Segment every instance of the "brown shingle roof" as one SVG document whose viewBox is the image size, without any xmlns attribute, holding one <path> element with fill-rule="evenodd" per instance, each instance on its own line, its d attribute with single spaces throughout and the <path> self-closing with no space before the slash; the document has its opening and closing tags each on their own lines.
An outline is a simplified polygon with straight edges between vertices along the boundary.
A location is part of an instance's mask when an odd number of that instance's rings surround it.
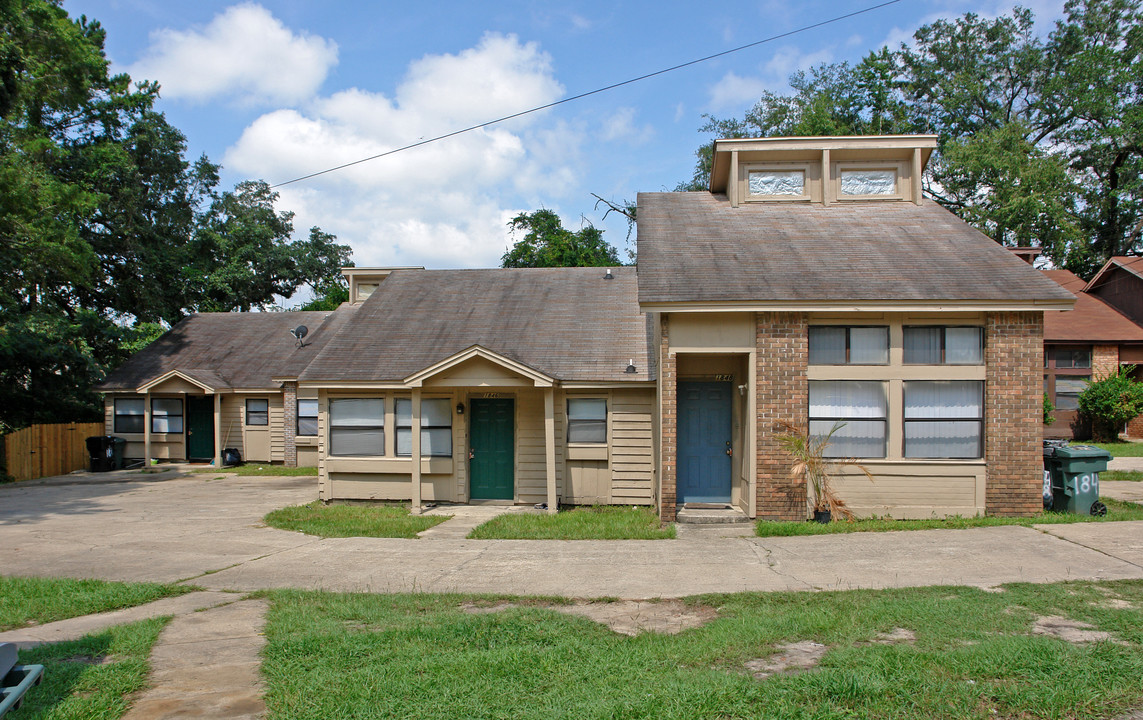
<svg viewBox="0 0 1143 720">
<path fill-rule="evenodd" d="M 1143 329 L 1128 318 L 1100 299 L 1083 291 L 1085 283 L 1081 278 L 1066 270 L 1041 271 L 1077 297 L 1073 311 L 1044 311 L 1044 342 L 1105 343 L 1115 344 L 1143 342 Z"/>
<path fill-rule="evenodd" d="M 650 379 L 647 317 L 637 309 L 635 268 L 613 268 L 614 279 L 604 279 L 605 268 L 497 269 L 471 270 L 394 270 L 299 378 L 311 382 L 396 382 L 476 345 L 507 357 L 560 381 L 645 381 Z M 631 359 L 638 370 L 633 375 L 623 372 Z"/>
<path fill-rule="evenodd" d="M 295 377 L 316 355 L 336 331 L 337 327 L 353 310 L 347 306 L 336 312 L 280 312 L 202 313 L 189 316 L 112 372 L 98 389 L 104 391 L 133 390 L 149 380 L 172 370 L 179 370 L 214 387 L 245 389 L 275 388 L 274 377 Z M 296 340 L 287 332 L 299 325 L 307 325 L 309 332 L 302 348 L 296 348 Z"/>
<path fill-rule="evenodd" d="M 1071 295 L 1039 274 L 1021 260 L 932 201 L 919 206 L 905 202 L 845 204 L 748 203 L 732 209 L 725 196 L 702 193 L 640 193 L 638 197 L 639 301 L 645 303 L 700 302 L 934 301 L 955 300 L 990 302 L 1019 301 L 1068 302 Z"/>
</svg>

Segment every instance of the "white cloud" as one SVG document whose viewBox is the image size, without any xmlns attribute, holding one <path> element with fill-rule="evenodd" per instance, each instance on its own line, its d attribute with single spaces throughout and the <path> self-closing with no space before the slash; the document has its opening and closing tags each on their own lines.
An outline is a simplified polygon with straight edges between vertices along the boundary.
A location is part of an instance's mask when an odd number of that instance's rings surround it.
<svg viewBox="0 0 1143 720">
<path fill-rule="evenodd" d="M 292 31 L 259 4 L 245 3 L 228 8 L 204 27 L 186 30 L 162 29 L 152 33 L 150 46 L 136 63 L 126 69 L 135 80 L 154 80 L 160 82 L 164 98 L 202 100 L 231 95 L 240 101 L 291 104 L 307 99 L 317 91 L 337 61 L 337 44 L 322 38 Z"/>
<path fill-rule="evenodd" d="M 508 242 L 506 223 L 514 214 L 560 197 L 578 181 L 579 149 L 586 138 L 583 129 L 554 119 L 549 113 L 536 113 L 281 188 L 282 206 L 296 212 L 295 226 L 300 232 L 316 224 L 352 245 L 358 265 L 426 265 L 434 268 L 496 265 Z M 267 113 L 253 122 L 225 155 L 224 164 L 232 171 L 277 182 L 384 152 L 556 100 L 565 92 L 554 76 L 549 56 L 533 43 L 522 43 L 515 37 L 487 33 L 476 47 L 454 54 L 426 56 L 410 64 L 405 77 L 390 96 L 354 88 L 317 99 L 303 110 L 285 109 Z"/>
<path fill-rule="evenodd" d="M 744 105 L 749 106 L 756 102 L 764 91 L 769 90 L 781 93 L 788 88 L 788 77 L 797 70 L 807 70 L 813 66 L 831 61 L 833 56 L 830 50 L 824 49 L 809 53 L 803 53 L 795 46 L 784 46 L 776 51 L 767 62 L 762 65 L 756 75 L 740 75 L 732 71 L 723 76 L 710 90 L 710 108 L 714 111 L 738 110 Z"/>
<path fill-rule="evenodd" d="M 637 110 L 633 107 L 621 107 L 605 119 L 602 124 L 601 139 L 605 141 L 616 141 L 623 140 L 636 145 L 648 142 L 654 134 L 654 127 L 648 123 L 640 127 L 635 124 Z"/>
<path fill-rule="evenodd" d="M 736 109 L 745 104 L 751 105 L 758 100 L 763 91 L 768 89 L 768 84 L 759 77 L 743 77 L 731 71 L 722 77 L 710 90 L 710 107 L 714 110 Z"/>
</svg>

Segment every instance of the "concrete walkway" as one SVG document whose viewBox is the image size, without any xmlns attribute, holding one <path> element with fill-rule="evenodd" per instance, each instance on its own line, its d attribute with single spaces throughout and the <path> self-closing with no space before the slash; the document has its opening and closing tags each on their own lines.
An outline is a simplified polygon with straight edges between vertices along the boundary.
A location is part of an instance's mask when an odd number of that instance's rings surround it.
<svg viewBox="0 0 1143 720">
<path fill-rule="evenodd" d="M 175 597 L 165 598 L 146 604 L 128 608 L 0 632 L 0 642 L 11 642 L 21 649 L 47 644 L 73 640 L 114 626 L 167 615 L 182 615 L 230 603 L 240 598 L 239 594 L 217 591 L 201 591 Z"/>
<path fill-rule="evenodd" d="M 499 516 L 510 513 L 538 513 L 542 511 L 526 506 L 490 505 L 459 505 L 443 504 L 423 511 L 422 515 L 437 516 L 452 516 L 449 520 L 419 533 L 418 538 L 463 540 L 474 528 Z"/>
</svg>

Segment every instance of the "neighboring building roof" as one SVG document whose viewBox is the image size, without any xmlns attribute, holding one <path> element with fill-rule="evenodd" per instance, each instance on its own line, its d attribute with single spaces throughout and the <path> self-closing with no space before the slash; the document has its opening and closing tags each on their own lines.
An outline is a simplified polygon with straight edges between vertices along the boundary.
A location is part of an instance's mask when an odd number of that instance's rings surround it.
<svg viewBox="0 0 1143 720">
<path fill-rule="evenodd" d="M 295 377 L 318 353 L 353 309 L 345 306 L 337 312 L 271 312 L 203 313 L 191 315 L 178 323 L 165 334 L 137 353 L 110 374 L 98 390 L 104 391 L 133 390 L 168 372 L 177 370 L 215 389 L 265 389 L 278 387 L 273 378 Z M 302 348 L 288 331 L 305 324 L 309 331 Z"/>
<path fill-rule="evenodd" d="M 1090 290 L 1105 280 L 1105 275 L 1116 268 L 1121 268 L 1131 274 L 1143 279 L 1143 257 L 1125 256 L 1114 256 L 1108 260 L 1105 264 L 1086 286 L 1084 290 Z"/>
<path fill-rule="evenodd" d="M 1013 254 L 935 203 L 885 202 L 831 204 L 747 203 L 732 209 L 725 196 L 697 193 L 640 193 L 638 197 L 639 301 L 644 304 L 782 304 L 814 306 L 822 303 L 975 301 L 990 304 L 1068 306 L 1073 296 L 1037 272 Z"/>
<path fill-rule="evenodd" d="M 612 268 L 614 279 L 604 279 L 606 268 L 494 269 L 470 270 L 395 270 L 362 305 L 299 378 L 306 382 L 398 382 L 475 346 L 522 364 L 559 381 L 651 381 L 648 319 L 637 307 L 635 268 Z M 625 373 L 629 360 L 634 362 L 637 373 Z"/>
<path fill-rule="evenodd" d="M 1086 283 L 1072 272 L 1065 270 L 1047 270 L 1042 273 L 1074 294 L 1077 299 L 1073 311 L 1044 311 L 1044 342 L 1103 343 L 1111 344 L 1132 343 L 1143 343 L 1143 328 L 1097 297 L 1084 292 Z"/>
</svg>

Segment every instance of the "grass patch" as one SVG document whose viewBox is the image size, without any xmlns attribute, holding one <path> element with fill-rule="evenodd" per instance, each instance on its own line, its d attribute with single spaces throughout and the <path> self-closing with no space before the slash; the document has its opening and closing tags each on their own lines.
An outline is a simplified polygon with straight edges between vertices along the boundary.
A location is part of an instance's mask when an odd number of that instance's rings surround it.
<svg viewBox="0 0 1143 720">
<path fill-rule="evenodd" d="M 1101 448 L 1111 453 L 1113 457 L 1143 457 L 1143 442 L 1092 443 L 1088 442 L 1078 442 L 1075 444 L 1083 444 Z"/>
<path fill-rule="evenodd" d="M 162 598 L 184 594 L 198 589 L 194 587 L 158 584 L 106 582 L 99 580 L 82 580 L 0 576 L 0 631 L 35 623 L 40 624 L 74 617 L 140 605 Z"/>
<path fill-rule="evenodd" d="M 1101 481 L 1126 481 L 1139 482 L 1143 481 L 1143 471 L 1122 471 L 1110 470 L 1099 473 Z"/>
<path fill-rule="evenodd" d="M 1039 524 L 1060 524 L 1143 520 L 1143 505 L 1106 498 L 1100 498 L 1108 507 L 1108 513 L 1103 518 L 1047 511 L 1028 518 L 994 516 L 938 518 L 914 520 L 898 520 L 887 518 L 873 518 L 850 521 L 835 521 L 828 524 L 821 524 L 810 521 L 796 522 L 758 521 L 755 526 L 755 534 L 760 537 L 773 537 L 832 534 L 860 532 L 878 532 L 941 529 L 961 529 L 1012 525 L 1029 526 Z M 1101 473 L 1101 479 L 1109 479 L 1106 473 Z"/>
<path fill-rule="evenodd" d="M 73 641 L 59 643 L 21 651 L 19 656 L 21 664 L 41 664 L 45 666 L 42 684 L 30 689 L 25 696 L 21 709 L 6 716 L 12 720 L 117 720 L 127 711 L 131 694 L 145 687 L 149 668 L 149 653 L 168 619 L 157 618 L 119 626 Z"/>
<path fill-rule="evenodd" d="M 527 604 L 486 614 L 465 613 L 457 606 L 466 600 L 489 601 L 452 595 L 345 595 L 297 591 L 272 591 L 263 666 L 270 715 L 279 720 L 303 720 L 339 717 L 370 718 L 657 718 L 684 720 L 706 718 L 1108 718 L 1143 703 L 1143 581 L 1008 586 L 1001 594 L 963 587 L 834 592 L 717 595 L 690 599 L 718 608 L 718 617 L 707 625 L 675 635 L 650 633 L 623 637 L 590 620 Z M 745 668 L 746 661 L 770 656 L 779 644 L 810 640 L 829 646 L 814 671 L 755 680 Z M 1098 642 L 1080 646 L 1029 632 L 1038 615 L 1060 615 L 1084 621 L 1128 643 Z M 916 635 L 915 643 L 876 644 L 876 635 L 905 627 Z M 1132 605 L 1111 607 L 1107 592 Z"/>
<path fill-rule="evenodd" d="M 316 501 L 305 505 L 288 507 L 271 512 L 265 516 L 264 522 L 273 527 L 323 537 L 354 537 L 415 538 L 418 533 L 445 521 L 452 516 L 425 515 L 413 516 L 407 507 L 386 505 L 355 505 L 337 504 L 327 505 Z"/>
<path fill-rule="evenodd" d="M 662 529 L 659 519 L 651 508 L 623 506 L 582 506 L 562 509 L 556 514 L 508 513 L 495 518 L 477 527 L 467 536 L 471 539 L 532 539 L 555 540 L 623 540 L 638 539 L 647 540 L 676 538 L 674 524 Z"/>
<path fill-rule="evenodd" d="M 294 467 L 266 464 L 247 464 L 232 467 L 197 469 L 193 470 L 192 474 L 215 474 L 224 473 L 244 476 L 318 476 L 318 469 L 314 467 Z"/>
</svg>

